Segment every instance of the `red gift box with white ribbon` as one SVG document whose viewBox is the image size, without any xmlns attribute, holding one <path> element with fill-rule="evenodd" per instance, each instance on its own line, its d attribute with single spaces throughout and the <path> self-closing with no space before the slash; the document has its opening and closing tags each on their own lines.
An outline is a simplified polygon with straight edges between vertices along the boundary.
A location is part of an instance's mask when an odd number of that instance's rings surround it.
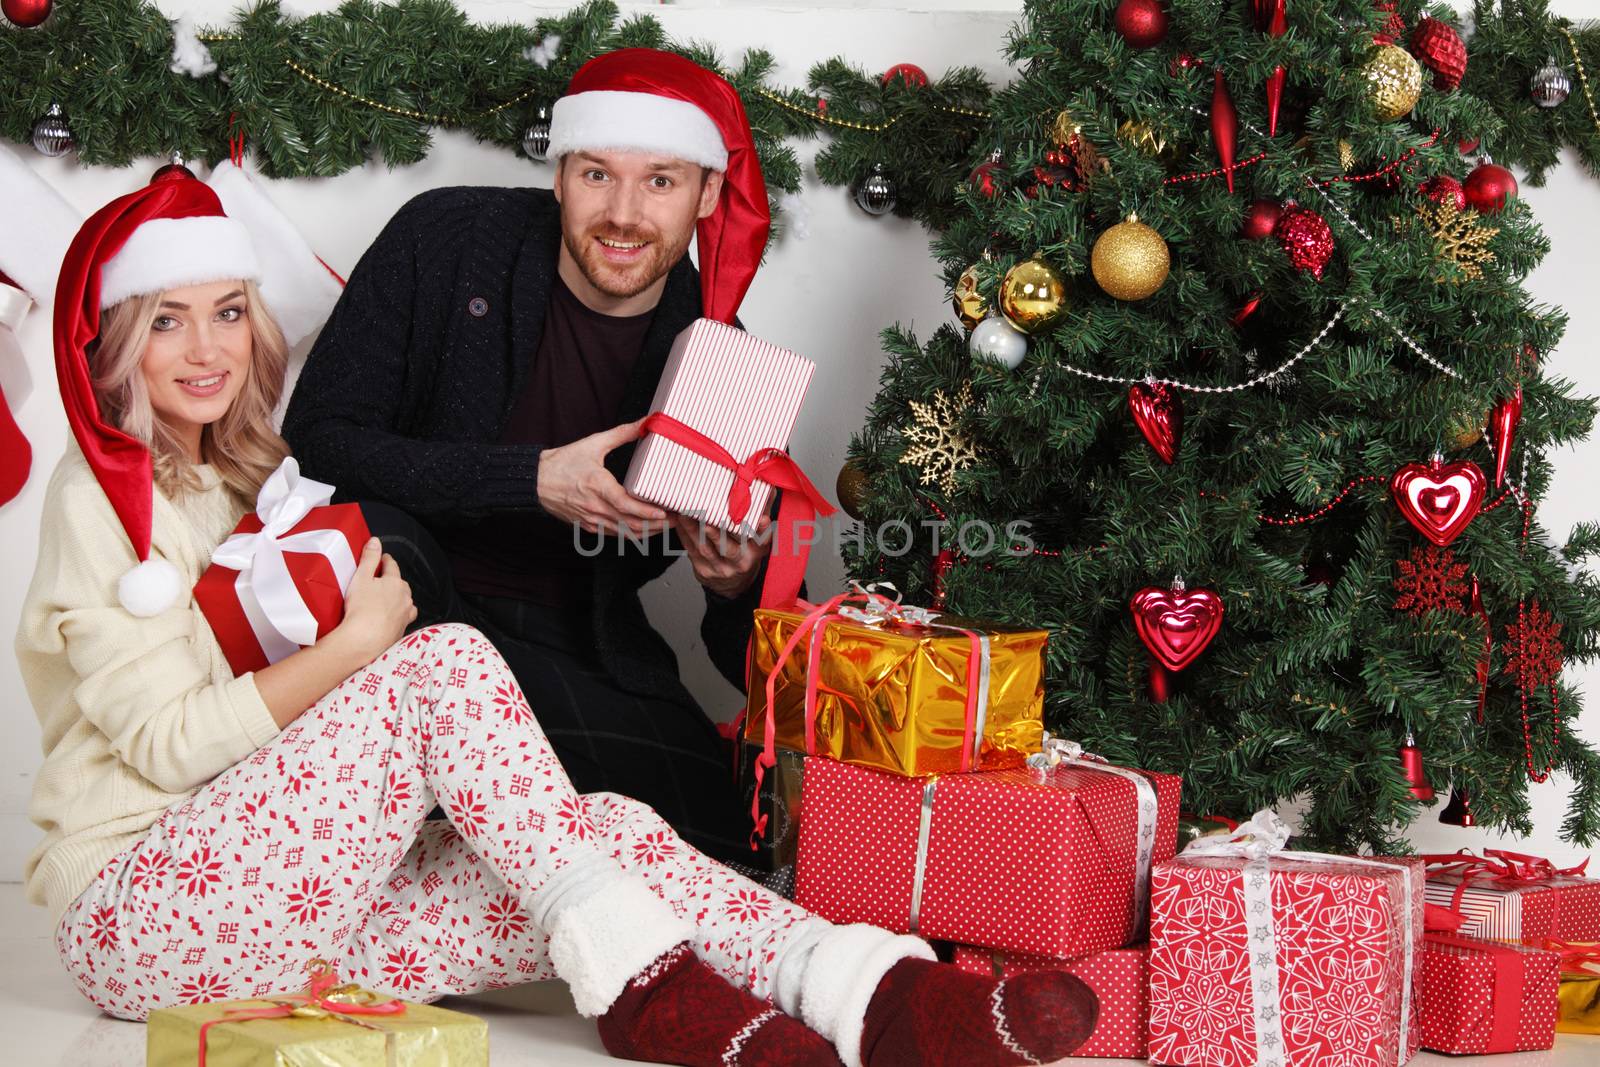
<svg viewBox="0 0 1600 1067">
<path fill-rule="evenodd" d="M 1023 768 L 909 778 L 815 757 L 805 759 L 795 901 L 835 923 L 865 922 L 902 933 L 1065 958 L 1120 947 L 1138 939 L 1144 926 L 1150 866 L 1175 852 L 1181 781 L 1177 776 L 1133 770 L 1082 757 L 1081 749 L 1053 739 Z"/>
<path fill-rule="evenodd" d="M 1485 849 L 1482 858 L 1467 851 L 1425 856 L 1428 865 L 1427 900 L 1463 917 L 1458 934 L 1490 940 L 1540 942 L 1546 939 L 1587 942 L 1600 940 L 1600 879 L 1582 877 L 1588 861 L 1570 868 L 1557 868 L 1548 859 L 1499 849 Z"/>
<path fill-rule="evenodd" d="M 370 532 L 358 505 L 328 505 L 334 487 L 299 475 L 297 462 L 289 457 L 261 488 L 255 512 L 242 517 L 231 536 L 213 552 L 213 561 L 194 586 L 193 594 L 236 676 L 265 668 L 330 632 L 343 618 L 345 595 Z"/>
<path fill-rule="evenodd" d="M 1551 1049 L 1559 1013 L 1560 953 L 1440 932 L 1426 934 L 1421 991 L 1422 1047 L 1445 1053 L 1470 1055 Z"/>
<path fill-rule="evenodd" d="M 1075 1058 L 1145 1058 L 1147 1051 L 1148 989 L 1148 945 L 1140 945 L 1104 951 L 1075 960 L 1069 960 L 960 945 L 955 948 L 953 963 L 962 970 L 1004 979 L 1025 973 L 1046 970 L 1059 970 L 1079 977 L 1096 993 L 1100 1004 L 1096 1025 L 1087 1040 L 1072 1053 Z"/>
<path fill-rule="evenodd" d="M 1148 1057 L 1151 1063 L 1222 1067 L 1323 1067 L 1329 1063 L 1386 1067 L 1407 1063 L 1419 1045 L 1417 984 L 1423 956 L 1423 865 L 1417 858 L 1373 858 L 1284 851 L 1290 831 L 1271 811 L 1262 811 L 1227 837 L 1196 839 L 1175 859 L 1155 865 L 1151 893 Z"/>
</svg>

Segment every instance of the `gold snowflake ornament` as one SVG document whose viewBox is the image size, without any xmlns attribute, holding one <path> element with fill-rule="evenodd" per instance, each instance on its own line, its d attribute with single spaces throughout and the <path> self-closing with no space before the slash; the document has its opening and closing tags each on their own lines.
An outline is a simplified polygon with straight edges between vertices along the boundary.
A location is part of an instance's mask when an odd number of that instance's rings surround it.
<svg viewBox="0 0 1600 1067">
<path fill-rule="evenodd" d="M 1465 280 L 1480 280 L 1483 276 L 1482 265 L 1494 263 L 1495 257 L 1488 247 L 1489 241 L 1499 233 L 1499 228 L 1483 225 L 1477 213 L 1469 209 L 1460 209 L 1451 198 L 1445 197 L 1439 203 L 1426 202 L 1418 205 L 1417 213 L 1434 238 L 1440 257 L 1458 268 L 1451 279 L 1458 283 Z M 1445 281 L 1449 274 L 1439 276 L 1438 281 Z"/>
<path fill-rule="evenodd" d="M 973 402 L 970 382 L 964 382 L 952 399 L 942 390 L 935 390 L 931 403 L 910 401 L 914 423 L 900 430 L 907 446 L 899 462 L 920 468 L 920 483 L 926 485 L 937 484 L 946 495 L 953 495 L 956 489 L 955 476 L 959 471 L 976 467 L 979 459 L 979 450 L 955 425 L 961 413 L 970 408 Z"/>
</svg>

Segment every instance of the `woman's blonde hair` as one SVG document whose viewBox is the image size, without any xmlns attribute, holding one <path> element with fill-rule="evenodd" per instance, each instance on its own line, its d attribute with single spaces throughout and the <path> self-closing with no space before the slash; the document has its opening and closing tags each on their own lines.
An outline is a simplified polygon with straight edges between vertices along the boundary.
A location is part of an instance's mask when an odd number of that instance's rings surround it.
<svg viewBox="0 0 1600 1067">
<path fill-rule="evenodd" d="M 151 405 L 140 367 L 163 294 L 159 292 L 130 298 L 102 311 L 98 338 L 88 347 L 89 372 L 104 421 L 146 444 L 151 454 L 155 485 L 169 499 L 202 487 L 176 432 L 161 421 Z M 273 427 L 272 416 L 284 388 L 289 347 L 262 299 L 255 281 L 243 282 L 254 351 L 241 390 L 222 418 L 202 428 L 201 461 L 212 465 L 224 483 L 247 501 L 253 501 L 261 486 L 290 450 Z"/>
</svg>

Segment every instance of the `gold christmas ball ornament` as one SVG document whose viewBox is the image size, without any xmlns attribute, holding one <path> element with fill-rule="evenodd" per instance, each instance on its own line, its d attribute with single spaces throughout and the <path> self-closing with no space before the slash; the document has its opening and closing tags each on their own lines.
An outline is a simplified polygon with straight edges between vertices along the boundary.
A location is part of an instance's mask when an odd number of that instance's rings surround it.
<svg viewBox="0 0 1600 1067">
<path fill-rule="evenodd" d="M 953 305 L 955 312 L 965 328 L 970 331 L 989 314 L 989 304 L 978 289 L 977 264 L 964 270 L 954 288 Z"/>
<path fill-rule="evenodd" d="M 1163 162 L 1170 162 L 1177 157 L 1177 145 L 1160 136 L 1148 123 L 1128 119 L 1120 125 L 1117 132 L 1118 138 L 1144 154 Z"/>
<path fill-rule="evenodd" d="M 1156 230 L 1138 221 L 1137 215 L 1130 214 L 1127 220 L 1108 229 L 1096 241 L 1091 252 L 1091 270 L 1096 281 L 1106 293 L 1119 300 L 1132 301 L 1144 299 L 1157 291 L 1167 278 L 1170 268 L 1170 255 L 1166 242 Z"/>
<path fill-rule="evenodd" d="M 853 458 L 842 464 L 836 480 L 836 497 L 841 508 L 851 517 L 858 520 L 863 518 L 867 487 L 866 473 Z"/>
<path fill-rule="evenodd" d="M 1453 449 L 1460 451 L 1470 448 L 1483 439 L 1483 426 L 1485 421 L 1481 412 L 1458 412 L 1450 417 L 1447 426 L 1448 438 Z"/>
<path fill-rule="evenodd" d="M 1067 145 L 1072 138 L 1081 133 L 1081 126 L 1068 111 L 1063 110 L 1058 113 L 1051 126 L 1051 139 L 1057 145 Z"/>
<path fill-rule="evenodd" d="M 1007 320 L 1023 333 L 1032 334 L 1046 329 L 1055 324 L 1068 309 L 1065 281 L 1059 272 L 1036 255 L 1033 259 L 1016 264 L 1006 274 L 1000 287 L 1000 307 Z"/>
<path fill-rule="evenodd" d="M 1408 115 L 1417 103 L 1422 89 L 1423 77 L 1421 66 L 1409 52 L 1397 45 L 1390 44 L 1380 46 L 1360 70 L 1368 83 L 1368 93 L 1380 121 L 1386 122 L 1393 121 Z"/>
</svg>

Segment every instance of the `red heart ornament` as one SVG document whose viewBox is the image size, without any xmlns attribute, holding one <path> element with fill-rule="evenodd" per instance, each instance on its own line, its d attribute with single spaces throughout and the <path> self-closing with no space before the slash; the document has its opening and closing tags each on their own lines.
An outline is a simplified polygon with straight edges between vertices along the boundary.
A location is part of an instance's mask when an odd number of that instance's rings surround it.
<svg viewBox="0 0 1600 1067">
<path fill-rule="evenodd" d="M 1224 611 L 1223 601 L 1215 592 L 1203 589 L 1187 590 L 1176 588 L 1146 587 L 1135 594 L 1130 603 L 1135 630 L 1152 655 L 1168 670 L 1181 671 L 1202 653 L 1219 631 Z"/>
<path fill-rule="evenodd" d="M 1134 423 L 1162 461 L 1168 464 L 1174 463 L 1182 428 L 1183 418 L 1181 399 L 1176 391 L 1162 382 L 1136 384 L 1130 388 L 1128 399 L 1129 407 Z"/>
<path fill-rule="evenodd" d="M 1451 544 L 1471 522 L 1480 509 L 1487 487 L 1486 477 L 1476 463 L 1465 460 L 1446 464 L 1436 457 L 1427 464 L 1409 463 L 1396 471 L 1390 482 L 1391 492 L 1400 511 L 1411 524 L 1434 544 L 1442 547 Z"/>
<path fill-rule="evenodd" d="M 1522 389 L 1519 383 L 1511 397 L 1499 401 L 1491 410 L 1488 422 L 1490 443 L 1495 456 L 1495 484 L 1497 488 L 1503 485 L 1510 453 L 1514 445 L 1522 410 Z"/>
</svg>

